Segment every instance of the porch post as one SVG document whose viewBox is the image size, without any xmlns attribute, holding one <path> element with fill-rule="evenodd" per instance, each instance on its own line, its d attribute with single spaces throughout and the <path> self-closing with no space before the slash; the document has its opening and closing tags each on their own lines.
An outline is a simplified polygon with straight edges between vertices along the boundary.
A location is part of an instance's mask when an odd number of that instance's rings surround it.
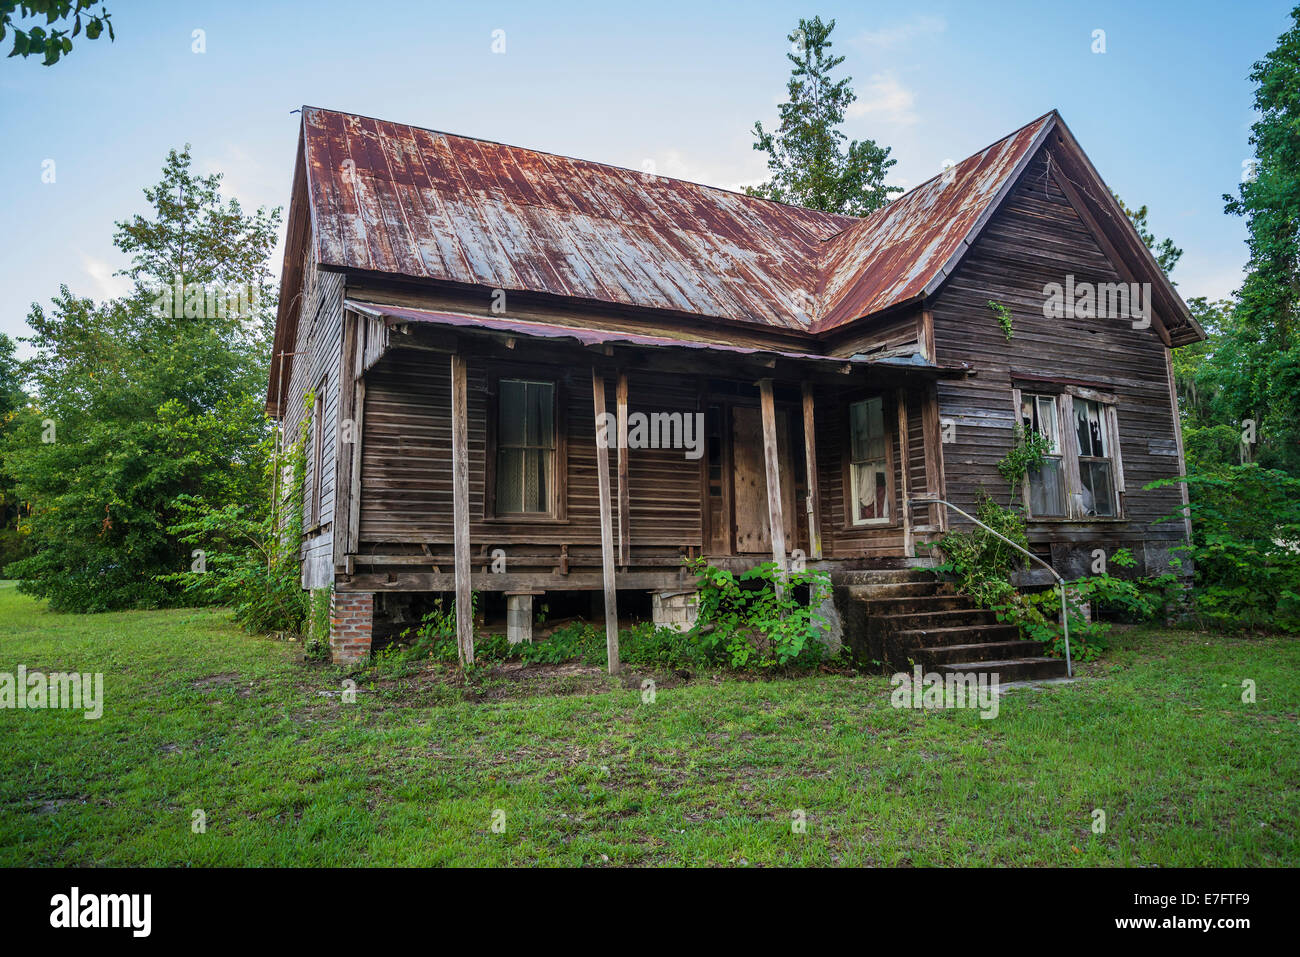
<svg viewBox="0 0 1300 957">
<path fill-rule="evenodd" d="M 896 391 L 896 402 L 898 425 L 900 460 L 899 470 L 905 557 L 915 557 L 915 549 L 911 510 L 908 503 L 909 497 L 909 475 L 910 459 L 908 417 L 905 390 L 899 387 Z"/>
<path fill-rule="evenodd" d="M 802 386 L 802 403 L 807 493 L 807 516 L 809 533 L 810 557 L 815 560 L 822 560 L 822 542 L 820 530 L 820 507 L 816 456 L 814 402 L 813 388 L 811 382 L 803 381 Z"/>
<path fill-rule="evenodd" d="M 462 668 L 474 662 L 473 615 L 470 574 L 469 541 L 468 469 L 466 360 L 463 355 L 453 354 L 450 359 L 451 373 L 451 393 L 454 545 L 454 575 L 458 655 Z"/>
<path fill-rule="evenodd" d="M 630 495 L 628 449 L 628 381 L 626 372 L 620 371 L 617 382 L 616 399 L 617 404 L 618 474 L 618 505 L 619 527 L 618 564 L 625 569 L 630 563 Z"/>
<path fill-rule="evenodd" d="M 787 571 L 782 499 L 780 485 L 779 461 L 772 380 L 766 378 L 759 381 L 766 479 L 770 532 L 774 561 L 783 575 Z"/>
<path fill-rule="evenodd" d="M 615 564 L 611 509 L 611 486 L 609 474 L 608 429 L 602 439 L 601 428 L 607 426 L 605 380 L 593 366 L 592 375 L 601 536 L 601 546 L 608 666 L 609 674 L 615 674 L 620 670 L 615 575 Z"/>
</svg>

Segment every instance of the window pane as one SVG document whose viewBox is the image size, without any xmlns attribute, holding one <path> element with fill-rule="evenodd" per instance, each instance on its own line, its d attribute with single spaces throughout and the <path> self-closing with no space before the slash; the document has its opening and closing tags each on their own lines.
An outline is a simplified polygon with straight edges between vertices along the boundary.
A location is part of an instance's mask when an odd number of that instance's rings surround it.
<svg viewBox="0 0 1300 957">
<path fill-rule="evenodd" d="M 1036 517 L 1063 517 L 1066 512 L 1061 460 L 1057 458 L 1046 458 L 1040 467 L 1029 471 L 1030 497 L 1030 514 Z"/>
<path fill-rule="evenodd" d="M 862 462 L 882 458 L 886 455 L 882 399 L 878 397 L 854 403 L 850 406 L 851 462 Z"/>
<path fill-rule="evenodd" d="M 1080 473 L 1083 509 L 1086 515 L 1102 517 L 1114 517 L 1114 502 L 1113 485 L 1111 477 L 1111 464 L 1107 461 L 1080 462 Z"/>
<path fill-rule="evenodd" d="M 496 483 L 496 507 L 498 512 L 505 513 L 523 512 L 523 451 L 516 449 L 500 449 L 498 456 Z"/>
<path fill-rule="evenodd" d="M 871 463 L 852 465 L 852 484 L 854 492 L 853 513 L 853 522 L 888 518 L 888 492 L 884 463 Z"/>
<path fill-rule="evenodd" d="M 526 383 L 527 423 L 526 440 L 528 445 L 549 448 L 554 446 L 553 421 L 554 404 L 553 399 L 553 385 L 549 383 L 531 383 Z"/>
<path fill-rule="evenodd" d="M 1028 395 L 1021 398 L 1021 421 L 1022 429 L 1026 434 L 1037 433 L 1045 437 L 1051 444 L 1053 452 L 1058 452 L 1059 434 L 1057 420 L 1057 410 L 1055 397 Z"/>
<path fill-rule="evenodd" d="M 499 384 L 498 445 L 502 447 L 517 447 L 525 444 L 526 432 L 525 412 L 526 406 L 526 383 L 516 380 L 502 380 Z"/>
<path fill-rule="evenodd" d="M 1036 399 L 1038 415 L 1038 430 L 1051 444 L 1051 449 L 1053 453 L 1059 452 L 1059 435 L 1056 398 L 1052 396 L 1040 396 Z"/>
<path fill-rule="evenodd" d="M 1084 456 L 1107 457 L 1109 454 L 1102 407 L 1097 403 L 1087 400 L 1077 399 L 1074 404 L 1076 423 L 1076 430 L 1079 446 L 1079 454 Z"/>
</svg>

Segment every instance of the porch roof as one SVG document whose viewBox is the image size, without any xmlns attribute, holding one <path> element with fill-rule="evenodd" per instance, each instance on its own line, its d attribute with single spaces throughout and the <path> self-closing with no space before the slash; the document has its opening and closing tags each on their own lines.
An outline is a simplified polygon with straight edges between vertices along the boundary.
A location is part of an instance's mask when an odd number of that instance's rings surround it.
<svg viewBox="0 0 1300 957">
<path fill-rule="evenodd" d="M 609 329 L 549 324 L 498 317 L 422 309 L 348 299 L 343 303 L 347 309 L 393 323 L 425 323 L 452 327 L 465 332 L 488 335 L 574 341 L 584 346 L 615 345 L 643 348 L 691 350 L 749 356 L 772 357 L 802 362 L 901 369 L 935 377 L 964 376 L 969 370 L 968 365 L 939 365 L 926 359 L 918 353 L 838 356 L 745 346 L 712 341 L 669 337 Z"/>
</svg>

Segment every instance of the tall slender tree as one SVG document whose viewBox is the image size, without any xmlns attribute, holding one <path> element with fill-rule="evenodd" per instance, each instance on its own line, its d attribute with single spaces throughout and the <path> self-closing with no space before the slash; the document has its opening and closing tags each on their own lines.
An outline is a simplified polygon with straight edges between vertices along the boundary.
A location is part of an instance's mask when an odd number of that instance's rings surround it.
<svg viewBox="0 0 1300 957">
<path fill-rule="evenodd" d="M 1219 382 L 1235 420 L 1254 420 L 1259 462 L 1300 474 L 1300 335 L 1296 335 L 1300 314 L 1300 8 L 1292 9 L 1292 27 L 1279 38 L 1276 48 L 1255 64 L 1250 78 L 1257 84 L 1254 103 L 1260 118 L 1253 124 L 1250 141 L 1255 151 L 1255 159 L 1236 196 L 1224 195 L 1227 211 L 1247 218 L 1249 254 L 1248 271 L 1220 352 L 1232 359 L 1217 368 Z"/>
<path fill-rule="evenodd" d="M 873 140 L 851 141 L 838 129 L 844 122 L 847 108 L 857 99 L 848 76 L 836 80 L 830 75 L 845 59 L 829 54 L 835 21 L 823 22 L 819 16 L 800 20 L 797 28 L 787 37 L 793 47 L 787 58 L 793 65 L 787 86 L 788 100 L 779 106 L 779 125 L 775 131 L 766 131 L 761 122 L 754 123 L 754 149 L 766 154 L 771 179 L 746 191 L 752 195 L 824 211 L 863 216 L 883 207 L 900 188 L 885 186 L 885 174 L 897 162 L 890 158 L 890 149 L 879 145 Z"/>
</svg>

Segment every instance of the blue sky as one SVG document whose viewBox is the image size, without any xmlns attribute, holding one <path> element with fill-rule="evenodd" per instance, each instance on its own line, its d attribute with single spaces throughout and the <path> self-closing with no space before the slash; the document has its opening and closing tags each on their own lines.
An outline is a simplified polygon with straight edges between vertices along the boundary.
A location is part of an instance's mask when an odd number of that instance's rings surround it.
<svg viewBox="0 0 1300 957">
<path fill-rule="evenodd" d="M 773 124 L 788 72 L 786 36 L 801 15 L 837 19 L 833 40 L 859 96 L 844 131 L 894 148 L 893 182 L 908 188 L 1050 109 L 1057 107 L 1107 183 L 1131 204 L 1146 203 L 1157 236 L 1171 235 L 1186 252 L 1174 275 L 1184 295 L 1223 296 L 1238 285 L 1245 256 L 1243 222 L 1223 214 L 1222 194 L 1233 190 L 1250 155 L 1251 64 L 1274 46 L 1295 0 L 1144 3 L 819 3 L 516 3 L 172 2 L 109 0 L 118 40 L 83 42 L 53 69 L 17 59 L 0 60 L 0 180 L 6 184 L 0 245 L 0 331 L 22 336 L 30 302 L 49 300 L 63 281 L 79 294 L 105 298 L 126 288 L 112 273 L 125 264 L 111 243 L 114 222 L 144 208 L 140 188 L 155 181 L 168 148 L 190 142 L 200 170 L 224 172 L 226 189 L 247 205 L 287 205 L 299 117 L 291 112 L 306 103 L 632 167 L 731 188 L 765 178 L 764 159 L 751 149 L 753 121 Z M 1092 53 L 1093 30 L 1105 30 L 1106 53 Z M 493 30 L 504 30 L 505 53 L 492 53 Z M 54 183 L 41 181 L 46 160 L 54 160 Z M 193 52 L 195 30 L 202 30 L 205 52 Z"/>
</svg>

